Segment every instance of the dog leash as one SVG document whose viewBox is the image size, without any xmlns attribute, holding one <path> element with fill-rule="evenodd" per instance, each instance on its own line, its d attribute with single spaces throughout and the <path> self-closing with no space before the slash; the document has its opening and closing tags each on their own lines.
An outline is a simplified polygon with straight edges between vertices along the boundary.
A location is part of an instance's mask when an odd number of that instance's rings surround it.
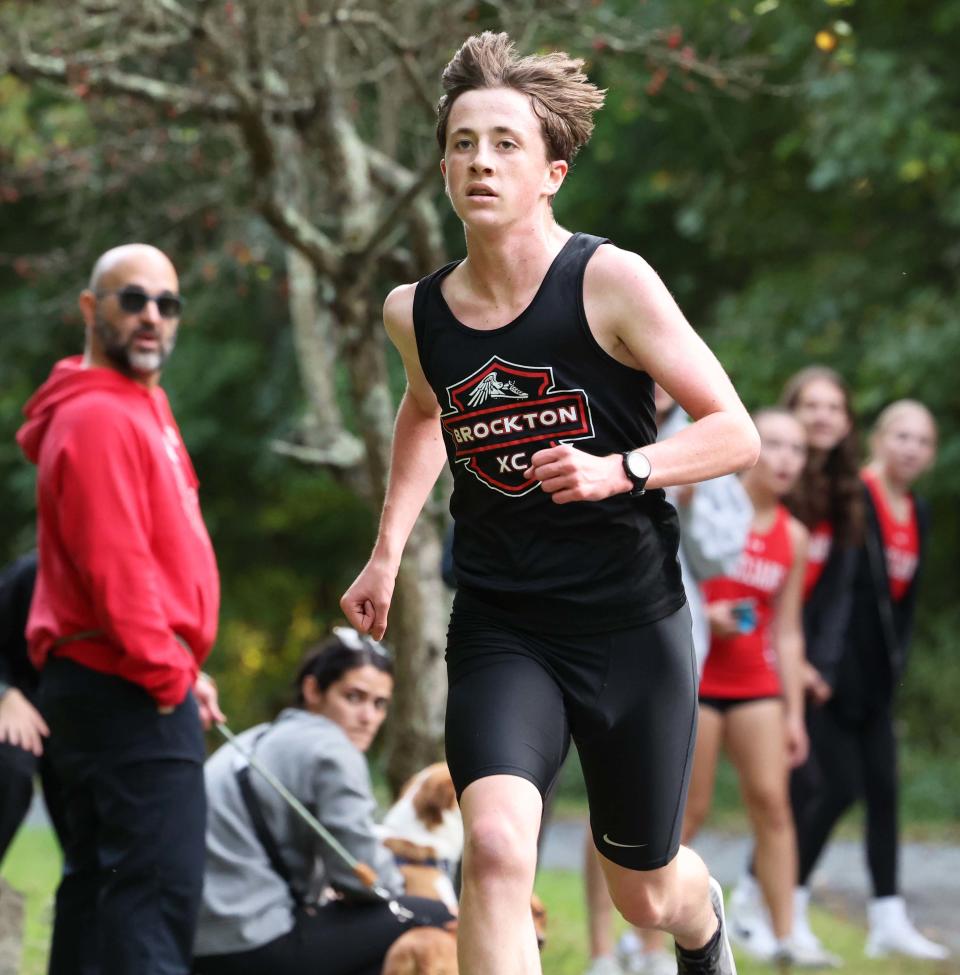
<svg viewBox="0 0 960 975">
<path fill-rule="evenodd" d="M 414 920 L 414 914 L 395 899 L 388 890 L 378 883 L 377 875 L 373 868 L 354 857 L 271 772 L 262 765 L 251 752 L 244 748 L 226 724 L 216 722 L 216 728 L 226 740 L 277 793 L 290 807 L 324 842 L 327 846 L 345 862 L 364 886 L 385 903 L 393 915 L 403 924 Z"/>
</svg>

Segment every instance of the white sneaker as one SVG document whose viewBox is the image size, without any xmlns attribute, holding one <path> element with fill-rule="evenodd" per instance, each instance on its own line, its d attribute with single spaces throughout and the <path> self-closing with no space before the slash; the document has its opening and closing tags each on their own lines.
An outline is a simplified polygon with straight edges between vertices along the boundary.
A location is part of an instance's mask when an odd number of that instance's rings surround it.
<svg viewBox="0 0 960 975">
<path fill-rule="evenodd" d="M 644 963 L 643 943 L 633 929 L 627 929 L 618 940 L 615 951 L 616 958 L 623 972 L 627 975 L 641 975 L 645 972 Z"/>
<path fill-rule="evenodd" d="M 643 942 L 633 930 L 627 929 L 616 944 L 616 956 L 624 975 L 677 975 L 676 953 L 661 949 L 646 950 Z"/>
<path fill-rule="evenodd" d="M 605 955 L 592 959 L 584 975 L 623 975 L 623 971 L 615 958 L 611 955 Z"/>
<path fill-rule="evenodd" d="M 873 899 L 868 905 L 869 932 L 865 948 L 866 955 L 871 958 L 881 958 L 893 953 L 921 959 L 942 960 L 949 957 L 949 949 L 927 938 L 919 932 L 907 916 L 903 898 L 896 896 Z"/>
<path fill-rule="evenodd" d="M 814 936 L 815 944 L 806 944 L 799 942 L 794 938 L 787 939 L 778 949 L 774 957 L 780 957 L 788 960 L 789 965 L 797 968 L 814 969 L 836 969 L 842 967 L 843 962 L 840 957 L 827 951 Z"/>
<path fill-rule="evenodd" d="M 797 887 L 794 891 L 794 907 L 792 932 L 787 947 L 795 965 L 802 967 L 818 968 L 823 967 L 837 968 L 842 967 L 842 959 L 826 950 L 818 937 L 810 927 L 808 913 L 810 894 L 809 888 Z"/>
<path fill-rule="evenodd" d="M 675 955 L 665 950 L 642 952 L 639 957 L 639 967 L 635 969 L 625 969 L 629 973 L 637 972 L 641 975 L 677 975 L 677 964 Z"/>
<path fill-rule="evenodd" d="M 743 874 L 731 895 L 727 920 L 730 941 L 755 960 L 766 961 L 772 960 L 777 949 L 777 940 L 773 932 L 759 886 L 755 878 L 748 874 Z"/>
</svg>

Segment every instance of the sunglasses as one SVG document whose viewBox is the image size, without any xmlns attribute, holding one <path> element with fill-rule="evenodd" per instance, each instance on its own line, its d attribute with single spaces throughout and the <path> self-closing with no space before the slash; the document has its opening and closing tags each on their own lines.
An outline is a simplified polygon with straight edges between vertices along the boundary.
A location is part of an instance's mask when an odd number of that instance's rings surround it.
<svg viewBox="0 0 960 975">
<path fill-rule="evenodd" d="M 333 626 L 332 631 L 333 636 L 342 644 L 350 650 L 356 652 L 369 651 L 390 660 L 392 657 L 389 651 L 381 644 L 368 635 L 362 634 L 350 627 L 340 626 Z"/>
<path fill-rule="evenodd" d="M 167 292 L 156 295 L 150 295 L 141 288 L 133 286 L 129 286 L 115 291 L 97 292 L 96 297 L 101 298 L 113 295 L 117 298 L 119 306 L 126 314 L 140 314 L 151 300 L 155 302 L 159 315 L 165 319 L 174 319 L 180 317 L 184 303 L 181 296 Z"/>
</svg>

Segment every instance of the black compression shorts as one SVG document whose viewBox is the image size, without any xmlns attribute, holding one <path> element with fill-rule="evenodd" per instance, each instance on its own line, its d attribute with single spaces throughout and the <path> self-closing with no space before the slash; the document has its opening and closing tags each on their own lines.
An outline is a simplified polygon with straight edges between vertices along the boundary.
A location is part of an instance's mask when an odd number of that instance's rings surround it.
<svg viewBox="0 0 960 975">
<path fill-rule="evenodd" d="M 723 715 L 732 710 L 742 706 L 768 701 L 782 701 L 782 695 L 762 695 L 754 697 L 744 697 L 724 698 L 709 696 L 700 696 L 699 701 L 701 706 L 708 707 Z"/>
<path fill-rule="evenodd" d="M 629 869 L 652 870 L 668 864 L 677 853 L 695 740 L 697 709 L 697 673 L 692 644 L 690 614 L 686 606 L 664 619 L 628 629 L 585 636 L 541 636 L 509 627 L 472 612 L 458 611 L 455 604 L 448 633 L 447 661 L 449 688 L 446 718 L 446 754 L 458 795 L 473 781 L 493 774 L 513 774 L 531 781 L 544 796 L 557 776 L 572 738 L 579 752 L 588 796 L 592 834 L 598 850 L 610 860 Z"/>
</svg>

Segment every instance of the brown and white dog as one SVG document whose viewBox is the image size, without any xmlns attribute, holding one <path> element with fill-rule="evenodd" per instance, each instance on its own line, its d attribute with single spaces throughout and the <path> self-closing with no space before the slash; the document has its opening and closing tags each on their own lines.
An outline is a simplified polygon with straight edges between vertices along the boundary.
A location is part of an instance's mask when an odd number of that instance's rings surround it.
<svg viewBox="0 0 960 975">
<path fill-rule="evenodd" d="M 409 895 L 440 899 L 455 917 L 459 911 L 450 872 L 462 856 L 464 839 L 463 824 L 449 771 L 445 763 L 437 763 L 424 769 L 405 784 L 396 803 L 387 813 L 379 829 L 381 840 L 396 856 Z M 382 975 L 458 975 L 456 952 L 456 920 L 445 929 L 429 927 L 412 928 L 395 941 L 385 957 Z M 531 905 L 538 941 L 542 948 L 546 927 L 546 913 L 542 902 L 534 894 Z"/>
<path fill-rule="evenodd" d="M 445 763 L 435 763 L 419 772 L 403 786 L 397 801 L 389 810 L 378 830 L 381 841 L 393 852 L 405 881 L 406 894 L 442 900 L 453 915 L 457 914 L 457 900 L 452 881 L 452 874 L 462 856 L 464 839 L 463 823 L 449 769 Z"/>
</svg>

